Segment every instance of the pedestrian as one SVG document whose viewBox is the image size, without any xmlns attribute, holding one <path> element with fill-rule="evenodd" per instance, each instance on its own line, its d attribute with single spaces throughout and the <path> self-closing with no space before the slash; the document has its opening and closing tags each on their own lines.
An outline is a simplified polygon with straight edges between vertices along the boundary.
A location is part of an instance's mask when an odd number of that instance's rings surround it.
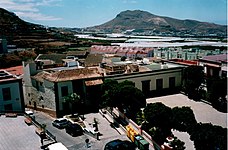
<svg viewBox="0 0 228 150">
<path fill-rule="evenodd" d="M 89 139 L 86 139 L 85 141 L 87 149 L 88 148 L 90 147 L 89 143 Z"/>
<path fill-rule="evenodd" d="M 41 144 L 43 147 L 43 138 L 41 138 Z"/>
</svg>

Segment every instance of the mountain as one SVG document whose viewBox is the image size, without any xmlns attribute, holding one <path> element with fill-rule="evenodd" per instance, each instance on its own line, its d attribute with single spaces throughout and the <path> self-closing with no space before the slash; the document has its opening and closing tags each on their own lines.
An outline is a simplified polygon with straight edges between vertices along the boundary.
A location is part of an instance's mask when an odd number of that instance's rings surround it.
<svg viewBox="0 0 228 150">
<path fill-rule="evenodd" d="M 44 33 L 46 29 L 42 26 L 40 25 L 34 24 L 24 21 L 17 16 L 12 12 L 10 12 L 2 8 L 0 8 L 0 37 L 2 36 L 6 37 L 13 36 L 21 36 L 25 35 L 27 36 L 32 35 L 38 32 L 38 31 Z"/>
<path fill-rule="evenodd" d="M 132 31 L 136 33 L 151 33 L 157 34 L 161 33 L 170 34 L 191 34 L 208 35 L 212 35 L 214 34 L 219 35 L 223 35 L 227 33 L 227 26 L 223 25 L 213 24 L 215 23 L 202 22 L 194 20 L 181 20 L 168 17 L 158 16 L 145 11 L 137 10 L 128 10 L 120 13 L 113 19 L 112 20 L 100 25 L 88 28 L 90 30 L 98 30 L 108 32 L 117 32 Z"/>
<path fill-rule="evenodd" d="M 0 38 L 6 38 L 8 44 L 16 45 L 19 47 L 44 47 L 44 46 L 48 47 L 52 46 L 56 47 L 57 44 L 57 46 L 61 46 L 65 44 L 70 40 L 71 40 L 73 35 L 64 31 L 61 30 L 63 29 L 55 28 L 47 28 L 41 25 L 30 23 L 23 20 L 18 17 L 15 13 L 11 12 L 8 11 L 2 8 L 0 8 Z"/>
</svg>

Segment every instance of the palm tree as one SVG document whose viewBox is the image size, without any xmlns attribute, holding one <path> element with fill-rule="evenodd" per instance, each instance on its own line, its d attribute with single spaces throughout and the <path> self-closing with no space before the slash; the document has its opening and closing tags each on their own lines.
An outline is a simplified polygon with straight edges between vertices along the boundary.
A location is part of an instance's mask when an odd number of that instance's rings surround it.
<svg viewBox="0 0 228 150">
<path fill-rule="evenodd" d="M 69 94 L 69 95 L 64 97 L 64 101 L 70 104 L 70 107 L 71 111 L 73 117 L 74 115 L 74 109 L 73 109 L 75 105 L 79 104 L 81 102 L 80 95 L 79 95 L 76 93 L 71 93 L 73 94 Z"/>
</svg>

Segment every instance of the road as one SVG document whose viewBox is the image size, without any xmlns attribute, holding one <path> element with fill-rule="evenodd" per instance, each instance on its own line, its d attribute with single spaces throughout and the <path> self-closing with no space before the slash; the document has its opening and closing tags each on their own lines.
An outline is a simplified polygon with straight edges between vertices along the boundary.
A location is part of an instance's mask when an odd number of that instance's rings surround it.
<svg viewBox="0 0 228 150">
<path fill-rule="evenodd" d="M 102 150 L 105 144 L 110 141 L 116 139 L 128 140 L 129 139 L 125 136 L 127 135 L 119 135 L 119 133 L 112 128 L 110 126 L 107 120 L 104 119 L 99 113 L 95 114 L 89 114 L 84 116 L 89 118 L 90 117 L 91 119 L 91 115 L 97 116 L 95 117 L 99 119 L 99 120 L 101 128 L 98 129 L 101 130 L 102 134 L 100 140 L 98 140 L 90 136 L 84 134 L 84 135 L 73 137 L 67 134 L 64 129 L 58 129 L 52 126 L 52 124 L 51 124 L 54 119 L 47 115 L 42 112 L 38 112 L 38 111 L 34 113 L 36 120 L 37 121 L 41 124 L 46 124 L 46 129 L 50 131 L 52 134 L 56 136 L 56 140 L 59 142 L 61 142 L 70 150 L 83 150 L 87 149 L 96 150 Z M 89 139 L 91 147 L 90 148 L 86 148 L 85 141 L 87 139 Z"/>
</svg>

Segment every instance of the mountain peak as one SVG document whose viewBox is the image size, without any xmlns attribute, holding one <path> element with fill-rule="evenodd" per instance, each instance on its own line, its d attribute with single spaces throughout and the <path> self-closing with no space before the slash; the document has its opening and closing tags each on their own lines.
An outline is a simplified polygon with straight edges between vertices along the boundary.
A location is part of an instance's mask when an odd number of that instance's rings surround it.
<svg viewBox="0 0 228 150">
<path fill-rule="evenodd" d="M 114 19 L 113 19 L 101 25 L 89 28 L 92 29 L 101 30 L 107 32 L 123 32 L 127 30 L 134 30 L 134 32 L 148 33 L 153 34 L 172 34 L 176 35 L 176 33 L 184 34 L 205 35 L 215 34 L 218 35 L 226 36 L 227 32 L 227 30 L 226 26 L 219 25 L 211 23 L 197 21 L 188 19 L 189 20 L 181 20 L 173 18 L 154 15 L 146 11 L 138 10 L 128 10 L 120 12 Z"/>
<path fill-rule="evenodd" d="M 119 17 L 154 17 L 156 16 L 146 11 L 138 10 L 125 10 L 127 11 L 123 11 L 119 13 L 116 17 L 118 18 Z"/>
</svg>

